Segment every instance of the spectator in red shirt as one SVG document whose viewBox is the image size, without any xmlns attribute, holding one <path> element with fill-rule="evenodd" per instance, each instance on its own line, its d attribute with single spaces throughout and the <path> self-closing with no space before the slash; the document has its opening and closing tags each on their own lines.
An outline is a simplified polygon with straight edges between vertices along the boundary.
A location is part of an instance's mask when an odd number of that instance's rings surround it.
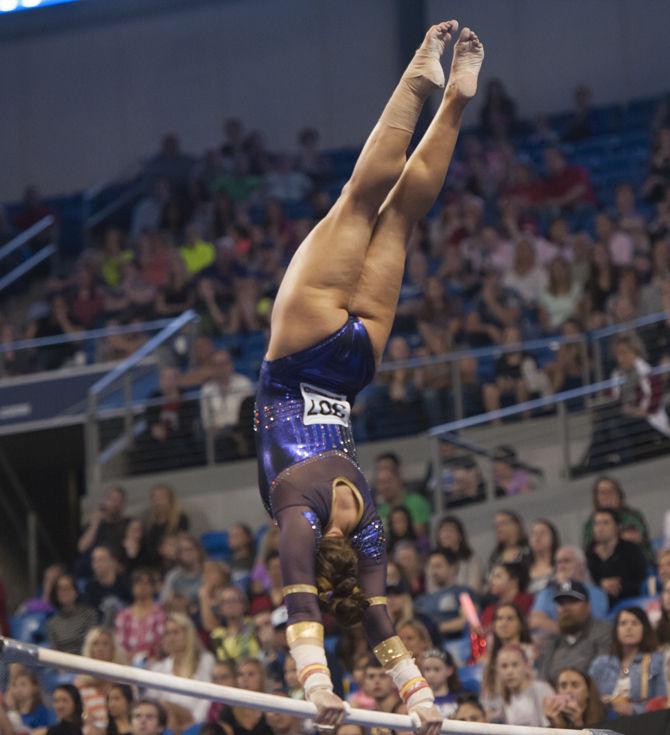
<svg viewBox="0 0 670 735">
<path fill-rule="evenodd" d="M 494 565 L 489 575 L 489 593 L 493 599 L 483 610 L 480 618 L 482 627 L 485 631 L 489 630 L 493 622 L 494 614 L 498 605 L 512 603 L 521 610 L 524 616 L 528 615 L 533 603 L 533 596 L 526 592 L 529 578 L 526 565 L 518 563 L 502 563 Z"/>
<path fill-rule="evenodd" d="M 588 172 L 581 166 L 569 165 L 564 155 L 560 149 L 553 147 L 546 149 L 544 156 L 546 174 L 543 183 L 543 194 L 542 201 L 545 206 L 554 207 L 561 210 L 568 210 L 585 205 L 595 206 L 596 201 Z"/>
</svg>

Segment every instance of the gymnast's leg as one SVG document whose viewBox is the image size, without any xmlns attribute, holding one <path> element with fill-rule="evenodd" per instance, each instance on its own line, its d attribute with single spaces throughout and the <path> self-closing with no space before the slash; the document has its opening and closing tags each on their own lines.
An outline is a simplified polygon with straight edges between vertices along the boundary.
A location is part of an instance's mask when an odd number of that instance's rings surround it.
<svg viewBox="0 0 670 735">
<path fill-rule="evenodd" d="M 362 150 L 350 180 L 328 215 L 318 224 L 301 245 L 289 265 L 274 305 L 267 359 L 275 359 L 309 347 L 336 331 L 347 319 L 353 284 L 358 280 L 380 207 L 402 172 L 406 161 L 406 152 L 423 104 L 432 91 L 444 86 L 444 74 L 439 59 L 458 26 L 457 21 L 448 21 L 430 28 Z"/>
<path fill-rule="evenodd" d="M 428 130 L 407 163 L 397 183 L 382 206 L 349 309 L 363 320 L 373 345 L 377 360 L 380 360 L 393 323 L 403 275 L 407 243 L 413 227 L 430 210 L 442 187 L 456 142 L 464 109 L 476 91 L 478 76 L 484 56 L 484 49 L 476 34 L 464 27 L 455 46 L 450 75 L 442 102 Z"/>
</svg>

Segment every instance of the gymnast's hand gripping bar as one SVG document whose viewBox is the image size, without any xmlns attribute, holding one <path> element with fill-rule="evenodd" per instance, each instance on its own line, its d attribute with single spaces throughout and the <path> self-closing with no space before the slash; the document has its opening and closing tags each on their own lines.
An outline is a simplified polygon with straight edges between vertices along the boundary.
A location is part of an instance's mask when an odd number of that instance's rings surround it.
<svg viewBox="0 0 670 735">
<path fill-rule="evenodd" d="M 314 718 L 317 708 L 311 703 L 289 698 L 203 682 L 65 653 L 0 637 L 0 659 L 7 663 L 15 662 L 30 666 L 44 666 L 88 674 L 122 683 L 222 702 L 229 705 L 282 713 L 301 718 Z M 447 735 L 575 735 L 579 732 L 584 734 L 605 735 L 612 732 L 607 730 L 577 730 L 476 723 L 445 720 L 441 732 Z M 347 708 L 344 719 L 346 723 L 370 727 L 379 727 L 409 731 L 417 729 L 418 722 L 412 716 Z"/>
</svg>

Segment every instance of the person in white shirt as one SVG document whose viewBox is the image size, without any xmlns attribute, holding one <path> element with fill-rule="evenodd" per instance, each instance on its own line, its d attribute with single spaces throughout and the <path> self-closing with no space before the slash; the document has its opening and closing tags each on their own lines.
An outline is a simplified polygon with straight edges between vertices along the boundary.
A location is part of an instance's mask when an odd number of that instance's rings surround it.
<svg viewBox="0 0 670 735">
<path fill-rule="evenodd" d="M 200 401 L 202 423 L 205 429 L 218 431 L 236 426 L 239 422 L 240 408 L 244 399 L 253 394 L 254 389 L 251 381 L 246 376 L 235 372 L 234 364 L 230 355 L 226 350 L 219 350 L 212 357 L 214 376 L 202 386 Z"/>
</svg>

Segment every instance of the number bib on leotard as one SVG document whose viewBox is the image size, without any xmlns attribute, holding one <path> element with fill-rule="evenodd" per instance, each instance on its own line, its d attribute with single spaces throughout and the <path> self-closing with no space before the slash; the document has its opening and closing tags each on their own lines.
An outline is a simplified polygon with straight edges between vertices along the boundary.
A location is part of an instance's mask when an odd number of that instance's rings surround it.
<svg viewBox="0 0 670 735">
<path fill-rule="evenodd" d="M 345 427 L 349 426 L 351 407 L 345 396 L 335 394 L 305 383 L 301 383 L 300 387 L 304 402 L 303 424 L 307 425 L 322 424 L 337 424 Z"/>
</svg>

